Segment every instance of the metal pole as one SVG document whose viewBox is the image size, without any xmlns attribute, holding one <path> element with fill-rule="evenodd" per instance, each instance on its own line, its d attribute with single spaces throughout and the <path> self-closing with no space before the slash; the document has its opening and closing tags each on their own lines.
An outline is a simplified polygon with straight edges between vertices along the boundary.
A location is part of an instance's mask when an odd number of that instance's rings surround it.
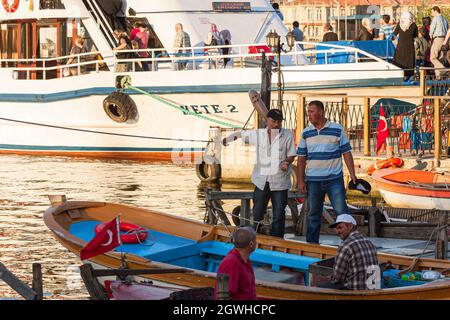
<svg viewBox="0 0 450 320">
<path fill-rule="evenodd" d="M 435 97 L 434 102 L 434 155 L 435 167 L 439 167 L 440 165 L 441 142 L 441 124 L 440 117 L 441 119 L 440 110 L 440 104 L 441 100 Z"/>
<path fill-rule="evenodd" d="M 277 106 L 279 110 L 282 110 L 283 104 L 282 90 L 281 73 L 281 47 L 279 47 L 277 54 L 278 52 L 278 102 Z"/>
<path fill-rule="evenodd" d="M 371 155 L 370 148 L 370 98 L 366 97 L 364 99 L 364 154 L 365 156 L 369 156 Z"/>
</svg>

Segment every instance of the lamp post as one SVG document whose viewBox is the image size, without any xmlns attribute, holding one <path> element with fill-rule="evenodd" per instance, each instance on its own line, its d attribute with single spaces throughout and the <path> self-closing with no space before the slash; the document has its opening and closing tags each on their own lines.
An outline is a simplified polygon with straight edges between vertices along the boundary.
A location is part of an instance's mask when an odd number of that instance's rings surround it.
<svg viewBox="0 0 450 320">
<path fill-rule="evenodd" d="M 283 93 L 281 77 L 282 77 L 281 70 L 281 52 L 286 52 L 284 53 L 290 52 L 295 45 L 295 37 L 290 30 L 286 36 L 288 49 L 283 49 L 284 43 L 280 42 L 281 37 L 277 33 L 275 30 L 272 30 L 267 34 L 266 39 L 267 44 L 273 53 L 274 51 L 277 55 L 277 62 L 278 66 L 277 70 L 278 76 L 278 84 L 277 82 L 278 90 L 278 99 L 277 108 L 281 110 L 283 106 Z"/>
</svg>

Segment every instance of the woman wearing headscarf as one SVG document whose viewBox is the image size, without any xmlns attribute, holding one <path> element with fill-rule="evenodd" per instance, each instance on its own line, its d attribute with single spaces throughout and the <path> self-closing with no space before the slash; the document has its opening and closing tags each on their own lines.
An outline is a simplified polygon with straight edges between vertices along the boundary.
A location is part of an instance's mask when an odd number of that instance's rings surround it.
<svg viewBox="0 0 450 320">
<path fill-rule="evenodd" d="M 222 44 L 222 41 L 221 41 L 219 32 L 217 27 L 216 24 L 211 24 L 211 27 L 209 32 L 205 41 L 205 46 L 217 46 Z M 219 55 L 219 49 L 217 48 L 210 48 L 205 50 L 207 52 L 209 56 Z M 215 59 L 211 58 L 210 60 L 213 68 L 217 68 L 218 66 L 218 59 Z"/>
<path fill-rule="evenodd" d="M 415 61 L 415 51 L 414 40 L 418 35 L 418 28 L 414 21 L 415 19 L 411 12 L 403 12 L 400 17 L 400 21 L 394 31 L 394 33 L 398 38 L 398 44 L 395 52 L 394 59 L 394 64 L 401 68 L 405 70 L 404 73 L 404 81 L 408 80 L 414 73 Z"/>
</svg>

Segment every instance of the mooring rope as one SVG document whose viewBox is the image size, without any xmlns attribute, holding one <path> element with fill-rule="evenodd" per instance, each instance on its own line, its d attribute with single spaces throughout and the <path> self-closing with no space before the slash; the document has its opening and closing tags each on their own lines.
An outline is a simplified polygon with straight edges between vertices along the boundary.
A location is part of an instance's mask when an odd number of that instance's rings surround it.
<svg viewBox="0 0 450 320">
<path fill-rule="evenodd" d="M 150 97 L 170 107 L 180 111 L 186 114 L 188 114 L 202 119 L 211 122 L 218 124 L 222 126 L 228 127 L 236 129 L 241 129 L 241 127 L 224 121 L 214 119 L 209 117 L 202 114 L 198 114 L 189 110 L 183 108 L 168 100 L 157 95 L 152 94 L 146 91 L 139 88 L 133 86 L 129 83 L 129 79 L 124 78 L 122 85 L 124 89 L 129 89 L 140 93 Z"/>
</svg>

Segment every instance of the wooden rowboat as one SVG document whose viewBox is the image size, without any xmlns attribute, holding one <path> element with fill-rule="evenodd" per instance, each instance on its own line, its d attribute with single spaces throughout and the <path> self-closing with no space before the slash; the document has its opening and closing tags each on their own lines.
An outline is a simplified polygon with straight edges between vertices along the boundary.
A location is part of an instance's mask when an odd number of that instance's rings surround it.
<svg viewBox="0 0 450 320">
<path fill-rule="evenodd" d="M 450 210 L 450 176 L 432 172 L 427 172 L 418 170 L 406 169 L 388 169 L 386 170 L 380 170 L 373 173 L 372 177 L 380 193 L 388 204 L 393 207 L 397 207 L 423 209 L 433 209 Z"/>
<path fill-rule="evenodd" d="M 221 260 L 232 247 L 229 236 L 234 227 L 215 226 L 163 213 L 117 204 L 98 202 L 66 201 L 62 198 L 52 198 L 52 206 L 45 211 L 44 218 L 46 224 L 58 241 L 66 248 L 79 257 L 80 250 L 94 237 L 94 228 L 98 223 L 110 221 L 120 214 L 122 220 L 141 226 L 149 231 L 149 236 L 144 243 L 123 245 L 121 250 L 126 253 L 127 266 L 131 269 L 180 269 L 168 274 L 150 274 L 141 276 L 152 281 L 157 285 L 164 284 L 171 287 L 192 288 L 214 287 L 216 272 Z M 257 280 L 257 297 L 272 299 L 450 299 L 450 277 L 428 282 L 403 283 L 399 278 L 396 287 L 389 287 L 376 290 L 350 291 L 327 289 L 298 284 L 302 278 L 307 284 L 314 280 L 309 270 L 311 265 L 318 263 L 322 260 L 334 257 L 336 253 L 335 247 L 303 243 L 258 235 L 257 244 L 258 248 L 251 256 Z M 445 260 L 423 259 L 416 261 L 412 258 L 386 254 L 379 254 L 379 262 L 392 266 L 391 274 L 414 265 L 417 270 L 434 270 L 445 274 L 450 267 L 450 261 Z M 89 261 L 96 267 L 118 269 L 121 264 L 120 249 L 93 258 Z"/>
</svg>

